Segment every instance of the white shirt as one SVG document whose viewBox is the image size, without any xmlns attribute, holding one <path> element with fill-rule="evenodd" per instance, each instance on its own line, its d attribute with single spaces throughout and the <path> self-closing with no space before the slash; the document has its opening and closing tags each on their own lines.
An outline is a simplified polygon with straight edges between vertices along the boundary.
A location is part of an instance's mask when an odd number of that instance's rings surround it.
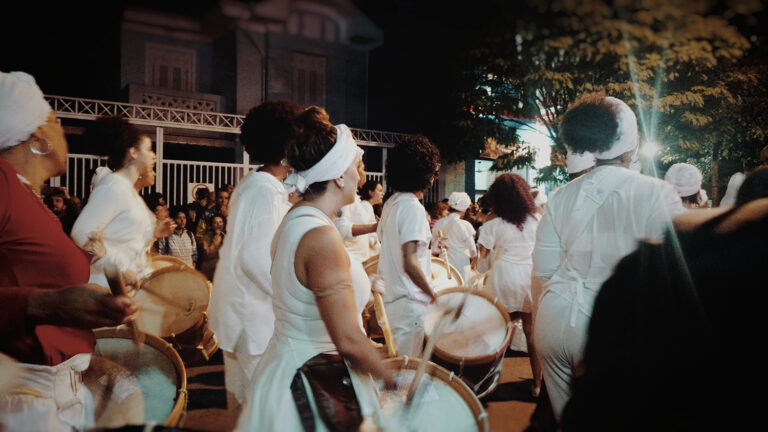
<svg viewBox="0 0 768 432">
<path fill-rule="evenodd" d="M 211 299 L 209 306 L 209 325 L 216 335 L 222 349 L 232 352 L 239 352 L 255 355 L 263 353 L 273 332 L 275 319 L 272 304 L 273 291 L 270 270 L 271 266 L 270 245 L 277 229 L 291 205 L 288 199 L 288 194 L 280 181 L 270 174 L 263 172 L 251 172 L 235 189 L 230 200 L 227 233 L 219 253 L 220 258 L 215 271 Z"/>
<path fill-rule="evenodd" d="M 81 249 L 93 234 L 101 231 L 106 252 L 102 258 L 94 261 L 91 265 L 89 282 L 108 287 L 107 281 L 103 271 L 104 263 L 110 263 L 123 271 L 129 270 L 134 272 L 139 278 L 144 277 L 149 270 L 147 255 L 154 237 L 156 218 L 128 179 L 117 173 L 109 173 L 97 184 L 73 226 L 71 234 L 73 240 Z"/>
<path fill-rule="evenodd" d="M 443 231 L 443 234 L 447 241 L 446 243 L 447 249 L 446 253 L 449 263 L 455 267 L 460 272 L 465 283 L 469 283 L 470 263 L 470 258 L 475 257 L 477 253 L 475 242 L 475 230 L 471 223 L 460 218 L 458 213 L 453 212 L 448 215 L 436 221 L 432 229 L 432 237 L 436 239 L 432 245 L 432 253 L 440 253 L 439 243 L 437 240 L 439 231 Z"/>
<path fill-rule="evenodd" d="M 376 234 L 381 240 L 381 248 L 378 264 L 378 273 L 382 275 L 386 285 L 386 291 L 383 297 L 385 302 L 391 302 L 403 297 L 428 304 L 430 299 L 410 278 L 404 271 L 402 245 L 408 242 L 414 241 L 418 242 L 417 253 L 420 268 L 428 281 L 431 276 L 431 253 L 429 247 L 431 237 L 425 209 L 413 193 L 399 192 L 391 196 L 384 205 Z"/>
<path fill-rule="evenodd" d="M 341 208 L 341 215 L 334 220 L 334 224 L 345 240 L 345 246 L 350 255 L 361 263 L 371 256 L 371 252 L 368 235 L 352 236 L 352 225 L 361 225 L 372 224 L 376 222 L 375 216 L 372 211 L 369 215 L 360 198 L 356 194 L 354 202 Z"/>
<path fill-rule="evenodd" d="M 671 185 L 661 180 L 640 174 L 625 168 L 613 166 L 598 166 L 594 170 L 559 188 L 550 195 L 545 214 L 539 224 L 534 252 L 534 274 L 544 281 L 545 288 L 567 288 L 575 283 L 588 289 L 593 295 L 583 299 L 580 305 L 590 316 L 593 297 L 601 285 L 612 273 L 617 262 L 636 249 L 640 240 L 662 240 L 665 230 L 670 227 L 672 217 L 683 211 L 681 200 Z M 589 202 L 604 199 L 602 206 L 595 212 L 588 212 Z"/>
</svg>

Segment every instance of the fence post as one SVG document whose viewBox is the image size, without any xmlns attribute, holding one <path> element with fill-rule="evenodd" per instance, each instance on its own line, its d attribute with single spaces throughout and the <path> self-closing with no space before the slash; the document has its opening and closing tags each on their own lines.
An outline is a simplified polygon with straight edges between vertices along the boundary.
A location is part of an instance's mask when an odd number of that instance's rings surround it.
<svg viewBox="0 0 768 432">
<path fill-rule="evenodd" d="M 164 135 L 164 129 L 158 126 L 156 129 L 156 168 L 155 190 L 163 194 L 163 164 L 164 156 L 163 152 L 164 147 L 163 143 Z"/>
</svg>

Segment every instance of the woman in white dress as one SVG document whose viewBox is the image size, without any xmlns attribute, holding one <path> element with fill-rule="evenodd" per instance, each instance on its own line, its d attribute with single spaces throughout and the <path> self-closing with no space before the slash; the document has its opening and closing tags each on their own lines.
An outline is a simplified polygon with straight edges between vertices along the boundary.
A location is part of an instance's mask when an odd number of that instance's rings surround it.
<svg viewBox="0 0 768 432">
<path fill-rule="evenodd" d="M 327 122 L 327 116 L 321 108 L 311 107 L 298 118 L 301 131 L 289 149 L 288 157 L 290 165 L 299 171 L 287 177 L 286 182 L 294 185 L 304 198 L 290 210 L 278 229 L 272 244 L 272 279 L 274 292 L 273 305 L 275 316 L 274 334 L 253 376 L 252 389 L 247 393 L 244 411 L 238 420 L 237 431 L 303 431 L 302 417 L 315 423 L 315 430 L 328 430 L 320 416 L 305 377 L 297 374 L 297 369 L 320 353 L 339 352 L 351 367 L 350 376 L 363 417 L 370 416 L 378 406 L 368 374 L 393 386 L 392 375 L 362 330 L 361 312 L 371 292 L 362 266 L 350 258 L 342 239 L 331 219 L 341 207 L 353 202 L 359 177 L 357 165 L 362 153 L 345 125 L 334 126 Z M 310 412 L 298 410 L 292 389 L 295 376 L 299 377 L 309 401 Z"/>
<path fill-rule="evenodd" d="M 450 208 L 448 216 L 438 219 L 432 228 L 432 253 L 436 255 L 441 253 L 442 246 L 446 249 L 445 257 L 449 263 L 459 271 L 465 284 L 470 284 L 471 270 L 470 260 L 478 255 L 475 243 L 475 229 L 469 221 L 463 219 L 465 213 L 472 203 L 468 194 L 464 192 L 452 192 L 449 197 L 448 204 Z"/>
<path fill-rule="evenodd" d="M 479 229 L 478 243 L 479 261 L 490 260 L 485 289 L 492 297 L 497 298 L 513 320 L 521 317 L 534 379 L 532 392 L 536 397 L 540 390 L 542 375 L 532 335 L 533 331 L 531 281 L 533 264 L 532 255 L 535 244 L 538 221 L 536 217 L 536 207 L 527 182 L 519 175 L 507 173 L 498 177 L 490 187 L 485 196 L 485 203 L 495 217 L 485 222 Z"/>
<path fill-rule="evenodd" d="M 73 227 L 71 237 L 78 246 L 94 253 L 89 282 L 109 287 L 103 270 L 108 266 L 119 269 L 129 284 L 149 273 L 148 252 L 155 239 L 169 236 L 174 227 L 173 220 L 167 219 L 159 222 L 136 190 L 136 185 L 145 186 L 150 182 L 154 183 L 156 157 L 149 137 L 141 134 L 136 127 L 121 117 L 101 117 L 93 122 L 85 132 L 86 140 L 106 150 L 108 158 L 107 166 L 114 171 L 107 174 L 97 182 Z"/>
</svg>

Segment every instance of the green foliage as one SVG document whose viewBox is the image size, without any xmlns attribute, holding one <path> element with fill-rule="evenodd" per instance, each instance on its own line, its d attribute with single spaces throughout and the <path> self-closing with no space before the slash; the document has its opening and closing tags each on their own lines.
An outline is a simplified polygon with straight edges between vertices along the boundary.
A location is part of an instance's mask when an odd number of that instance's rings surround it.
<svg viewBox="0 0 768 432">
<path fill-rule="evenodd" d="M 476 43 L 465 50 L 463 58 L 465 91 L 460 92 L 460 104 L 466 114 L 457 125 L 465 137 L 475 136 L 475 142 L 481 142 L 497 129 L 480 124 L 499 120 L 504 117 L 534 118 L 546 126 L 558 147 L 553 155 L 565 153 L 558 135 L 558 119 L 581 93 L 600 91 L 627 101 L 637 113 L 643 140 L 660 142 L 662 166 L 678 160 L 697 164 L 709 182 L 710 171 L 720 160 L 735 161 L 753 160 L 768 136 L 767 70 L 764 49 L 763 37 L 752 35 L 752 45 L 742 32 L 755 32 L 765 11 L 766 0 L 719 2 L 711 0 L 617 0 L 613 2 L 598 0 L 560 0 L 542 2 L 531 0 L 527 8 L 512 10 L 502 7 L 494 10 L 500 14 L 476 31 Z M 517 152 L 513 152 L 493 166 L 508 167 L 515 163 Z M 541 170 L 540 179 L 557 181 L 558 169 Z"/>
</svg>

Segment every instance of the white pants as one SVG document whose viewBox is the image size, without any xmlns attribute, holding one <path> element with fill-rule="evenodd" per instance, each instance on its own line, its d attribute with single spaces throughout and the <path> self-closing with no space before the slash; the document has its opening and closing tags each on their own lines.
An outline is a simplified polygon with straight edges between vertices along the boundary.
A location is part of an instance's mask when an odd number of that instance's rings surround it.
<svg viewBox="0 0 768 432">
<path fill-rule="evenodd" d="M 423 348 L 424 334 L 424 323 L 427 305 L 423 303 L 409 299 L 410 298 L 402 297 L 392 302 L 385 304 L 386 313 L 391 327 L 397 350 L 398 356 L 421 357 Z"/>
<path fill-rule="evenodd" d="M 536 342 L 536 348 L 542 367 L 543 377 L 555 416 L 559 423 L 564 408 L 571 395 L 571 387 L 574 370 L 582 364 L 590 315 L 573 303 L 577 300 L 566 293 L 548 291 L 541 297 L 537 312 L 533 338 Z"/>
<path fill-rule="evenodd" d="M 225 386 L 228 391 L 232 393 L 241 405 L 244 400 L 246 392 L 249 388 L 250 383 L 254 372 L 263 354 L 253 355 L 224 351 L 225 381 Z"/>
<path fill-rule="evenodd" d="M 47 366 L 21 363 L 22 371 L 16 386 L 6 394 L 0 395 L 0 431 L 71 431 L 75 429 L 83 429 L 94 426 L 94 404 L 90 392 L 83 383 L 81 374 L 89 365 L 92 354 L 79 354 L 56 366 Z"/>
</svg>

